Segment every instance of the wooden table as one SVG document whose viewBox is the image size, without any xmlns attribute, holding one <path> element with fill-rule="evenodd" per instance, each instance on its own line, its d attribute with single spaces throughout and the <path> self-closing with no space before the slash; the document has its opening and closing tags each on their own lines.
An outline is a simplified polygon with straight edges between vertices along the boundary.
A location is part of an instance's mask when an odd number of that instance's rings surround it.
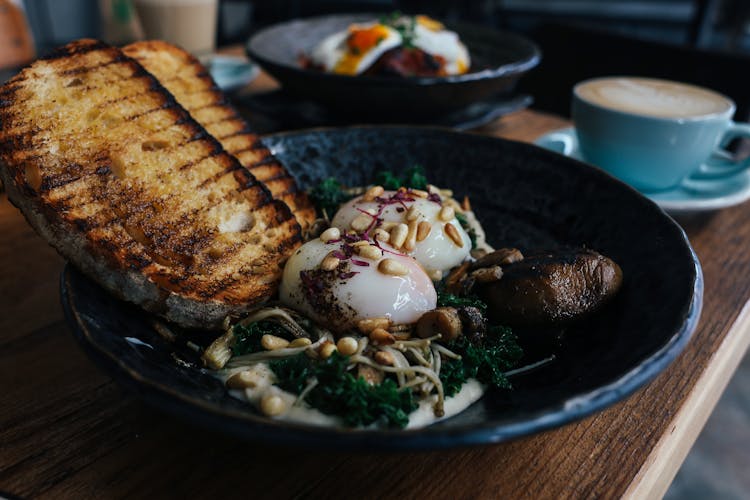
<svg viewBox="0 0 750 500">
<path fill-rule="evenodd" d="M 750 330 L 750 204 L 682 222 L 703 265 L 706 283 L 703 316 L 693 339 L 675 363 L 648 386 L 608 410 L 562 428 L 501 445 L 430 453 L 376 454 L 346 454 L 323 451 L 274 448 L 243 442 L 191 425 L 145 406 L 98 371 L 79 349 L 63 319 L 58 293 L 58 278 L 64 262 L 27 225 L 17 210 L 4 199 L 0 200 L 0 266 L 0 491 L 25 497 L 72 498 L 101 497 L 230 497 L 263 498 L 310 497 L 528 498 L 653 497 L 664 493 L 748 346 Z M 533 111 L 520 111 L 483 128 L 477 132 L 529 142 L 546 131 L 568 124 L 564 119 Z M 255 82 L 255 88 L 268 88 L 272 83 L 264 77 Z"/>
</svg>

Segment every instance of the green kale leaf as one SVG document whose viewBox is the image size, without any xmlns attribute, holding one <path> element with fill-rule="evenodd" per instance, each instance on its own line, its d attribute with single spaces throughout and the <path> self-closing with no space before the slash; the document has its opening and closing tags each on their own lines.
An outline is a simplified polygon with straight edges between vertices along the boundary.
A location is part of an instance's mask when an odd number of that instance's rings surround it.
<svg viewBox="0 0 750 500">
<path fill-rule="evenodd" d="M 402 428 L 408 424 L 408 414 L 418 407 L 410 389 L 399 391 L 396 383 L 390 379 L 386 379 L 380 384 L 370 386 L 362 377 L 355 378 L 348 369 L 348 357 L 335 353 L 327 360 L 313 360 L 302 354 L 289 358 L 271 362 L 270 366 L 279 381 L 278 387 L 299 395 L 311 379 L 316 378 L 318 383 L 306 396 L 305 400 L 313 407 L 324 413 L 341 417 L 347 426 L 367 426 L 381 419 L 385 420 L 388 426 Z"/>
<path fill-rule="evenodd" d="M 455 217 L 462 227 L 467 233 L 471 241 L 472 249 L 476 249 L 477 243 L 477 239 L 476 232 L 473 227 L 469 224 L 467 217 L 462 213 L 456 212 Z"/>
<path fill-rule="evenodd" d="M 437 296 L 437 305 L 440 307 L 453 307 L 457 308 L 469 306 L 478 308 L 483 314 L 486 313 L 487 308 L 487 304 L 474 295 L 470 295 L 462 297 L 449 293 L 439 286 L 438 285 Z"/>
<path fill-rule="evenodd" d="M 373 184 L 382 186 L 388 190 L 396 190 L 403 185 L 402 180 L 391 171 L 380 171 L 376 173 Z"/>
<path fill-rule="evenodd" d="M 270 321 L 260 321 L 245 325 L 237 324 L 233 327 L 234 339 L 231 347 L 234 356 L 238 356 L 255 352 L 262 351 L 261 339 L 263 335 L 268 334 L 284 337 L 286 334 L 284 329 L 277 323 Z"/>
<path fill-rule="evenodd" d="M 517 342 L 517 338 L 508 327 L 494 326 L 489 329 L 482 342 L 474 343 L 466 337 L 462 336 L 445 346 L 462 356 L 460 360 L 448 360 L 442 365 L 440 375 L 447 396 L 455 395 L 465 381 L 470 378 L 475 378 L 480 382 L 491 387 L 506 389 L 510 389 L 511 385 L 504 373 L 514 367 L 524 354 Z"/>
<path fill-rule="evenodd" d="M 428 182 L 423 168 L 420 164 L 416 164 L 409 168 L 404 172 L 403 183 L 404 186 L 414 189 L 426 190 Z"/>
<path fill-rule="evenodd" d="M 402 186 L 414 189 L 426 190 L 428 182 L 425 174 L 424 169 L 421 165 L 417 164 L 404 170 L 402 176 L 390 171 L 380 171 L 375 174 L 373 184 L 380 185 L 389 190 L 395 190 Z"/>
<path fill-rule="evenodd" d="M 309 190 L 309 196 L 321 215 L 326 214 L 330 217 L 333 217 L 340 205 L 347 201 L 350 197 L 345 194 L 342 189 L 342 186 L 335 178 L 331 177 L 324 180 Z"/>
</svg>

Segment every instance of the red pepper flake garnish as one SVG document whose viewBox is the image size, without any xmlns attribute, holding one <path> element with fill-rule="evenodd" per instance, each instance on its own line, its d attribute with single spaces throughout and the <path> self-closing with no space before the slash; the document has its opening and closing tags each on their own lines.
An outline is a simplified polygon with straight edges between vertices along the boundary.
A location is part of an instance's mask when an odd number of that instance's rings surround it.
<svg viewBox="0 0 750 500">
<path fill-rule="evenodd" d="M 351 271 L 349 272 L 343 272 L 339 274 L 339 278 L 343 280 L 349 279 L 358 274 L 360 273 L 356 271 Z"/>
<path fill-rule="evenodd" d="M 369 267 L 370 265 L 368 262 L 352 258 L 351 261 L 353 264 L 358 266 L 365 267 Z"/>
</svg>

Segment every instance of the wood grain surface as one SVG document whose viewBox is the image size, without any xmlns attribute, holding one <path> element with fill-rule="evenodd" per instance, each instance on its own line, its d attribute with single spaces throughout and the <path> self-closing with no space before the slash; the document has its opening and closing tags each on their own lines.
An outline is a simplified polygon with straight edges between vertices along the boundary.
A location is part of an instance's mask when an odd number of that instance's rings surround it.
<svg viewBox="0 0 750 500">
<path fill-rule="evenodd" d="M 136 396 L 123 391 L 91 363 L 77 346 L 63 318 L 58 295 L 58 280 L 63 262 L 30 228 L 4 197 L 0 201 L 0 232 L 4 240 L 0 250 L 0 439 L 0 492 L 26 498 L 233 498 L 574 498 L 653 497 L 663 494 L 750 341 L 750 321 L 734 322 L 750 295 L 750 204 L 682 221 L 703 265 L 706 285 L 703 315 L 695 336 L 676 362 L 647 387 L 606 411 L 558 429 L 505 444 L 444 452 L 385 454 L 344 454 L 311 449 L 275 448 L 240 441 L 160 413 L 140 403 Z M 564 119 L 532 111 L 522 110 L 476 132 L 529 141 L 551 129 L 567 125 Z"/>
</svg>

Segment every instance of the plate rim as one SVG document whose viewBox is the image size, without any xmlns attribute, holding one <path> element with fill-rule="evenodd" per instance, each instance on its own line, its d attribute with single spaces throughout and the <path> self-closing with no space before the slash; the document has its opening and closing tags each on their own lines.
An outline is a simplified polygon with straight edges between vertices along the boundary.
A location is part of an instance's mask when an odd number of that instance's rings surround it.
<svg viewBox="0 0 750 500">
<path fill-rule="evenodd" d="M 181 418 L 187 418 L 206 427 L 249 440 L 307 447 L 311 446 L 347 450 L 428 450 L 492 444 L 534 434 L 578 420 L 602 410 L 634 393 L 664 370 L 686 346 L 696 328 L 701 315 L 704 284 L 701 265 L 683 229 L 658 208 L 674 228 L 689 252 L 694 272 L 692 295 L 686 311 L 680 311 L 684 321 L 663 346 L 608 384 L 571 396 L 552 407 L 542 408 L 532 414 L 502 422 L 495 420 L 446 429 L 426 427 L 417 429 L 395 430 L 382 429 L 372 430 L 328 428 L 267 419 L 248 410 L 227 409 L 149 380 L 104 349 L 94 341 L 73 305 L 75 291 L 70 286 L 71 273 L 76 272 L 70 264 L 66 264 L 60 279 L 61 300 L 66 317 L 76 339 L 94 362 L 122 384 L 135 392 L 151 405 Z M 363 126 L 359 127 L 325 127 L 300 131 L 289 131 L 262 137 L 266 139 L 281 136 L 307 135 L 313 132 L 350 131 L 354 129 L 407 129 L 409 134 L 427 130 L 444 134 L 468 135 L 478 140 L 511 142 L 552 155 L 556 153 L 527 143 L 471 134 L 463 134 L 438 127 L 389 126 Z M 594 166 L 582 164 L 622 185 L 643 199 L 637 191 Z"/>
</svg>

